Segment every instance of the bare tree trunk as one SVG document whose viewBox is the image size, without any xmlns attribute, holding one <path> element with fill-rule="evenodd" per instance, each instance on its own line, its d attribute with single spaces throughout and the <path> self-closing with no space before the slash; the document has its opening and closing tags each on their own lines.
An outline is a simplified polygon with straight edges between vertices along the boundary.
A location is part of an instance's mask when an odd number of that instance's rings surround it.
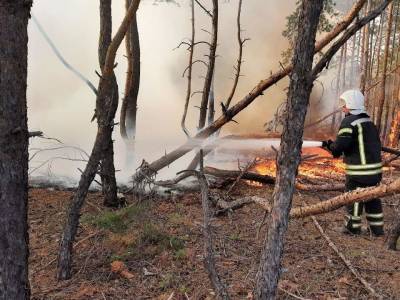
<svg viewBox="0 0 400 300">
<path fill-rule="evenodd" d="M 341 77 L 342 71 L 341 73 L 343 59 L 344 55 L 344 48 L 342 47 L 341 49 L 339 62 L 338 71 L 337 75 L 335 92 L 336 96 L 336 99 L 338 99 L 340 95 L 341 89 Z M 335 131 L 337 116 L 339 116 L 340 112 L 340 110 L 337 114 L 336 112 L 338 105 L 338 101 L 333 101 L 333 111 L 335 111 L 335 113 L 333 115 L 331 125 L 331 131 L 332 133 L 335 132 Z"/>
<path fill-rule="evenodd" d="M 277 180 L 274 191 L 273 198 L 274 205 L 272 211 L 258 270 L 255 292 L 255 299 L 274 299 L 280 274 L 281 260 L 284 244 L 284 237 L 287 227 L 298 166 L 300 162 L 302 138 L 305 118 L 313 83 L 313 78 L 311 72 L 315 47 L 315 38 L 318 24 L 323 5 L 323 0 L 303 0 L 299 21 L 298 33 L 292 62 L 293 66 L 288 95 L 287 108 L 287 114 L 283 130 L 280 149 L 277 160 Z"/>
<path fill-rule="evenodd" d="M 341 88 L 342 90 L 346 90 L 348 86 L 348 80 L 346 80 L 347 66 L 347 58 L 348 44 L 347 41 L 343 47 L 344 51 L 343 59 L 343 63 L 342 72 L 343 72 L 342 77 L 342 83 Z"/>
<path fill-rule="evenodd" d="M 212 124 L 214 122 L 215 116 L 215 92 L 214 88 L 215 74 L 215 66 L 214 69 L 214 73 L 212 76 L 212 80 L 210 88 L 209 98 L 208 103 L 208 125 Z"/>
<path fill-rule="evenodd" d="M 138 96 L 140 85 L 140 74 L 141 70 L 140 63 L 140 58 L 141 54 L 140 49 L 140 44 L 137 20 L 136 13 L 129 28 L 125 39 L 128 64 L 127 77 L 126 75 L 125 95 L 122 102 L 120 116 L 120 130 L 121 136 L 125 139 L 135 140 L 136 132 L 137 106 Z M 127 11 L 132 1 L 133 0 L 126 0 L 126 9 Z"/>
<path fill-rule="evenodd" d="M 115 114 L 118 104 L 113 97 L 109 96 L 112 88 L 113 71 L 116 53 L 127 31 L 131 21 L 137 10 L 140 0 L 134 0 L 131 5 L 121 25 L 108 48 L 104 66 L 102 69 L 102 74 L 99 82 L 98 93 L 96 101 L 96 114 L 98 117 L 98 129 L 94 145 L 89 160 L 83 173 L 82 173 L 80 181 L 67 213 L 67 219 L 60 243 L 60 249 L 58 259 L 58 280 L 65 280 L 71 278 L 72 252 L 73 245 L 79 224 L 80 210 L 84 202 L 88 189 L 96 174 L 99 163 L 105 157 L 105 150 L 109 144 L 109 138 L 112 134 Z"/>
<path fill-rule="evenodd" d="M 26 97 L 27 81 L 28 34 L 27 29 L 32 1 L 14 0 L 16 1 L 3 1 L 0 5 L 0 133 L 0 299 L 30 299 L 30 292 L 28 270 L 29 243 L 27 218 L 28 208 L 28 148 L 27 101 Z"/>
<path fill-rule="evenodd" d="M 103 205 L 110 207 L 114 207 L 118 206 L 117 187 L 115 173 L 114 158 L 112 134 L 113 130 L 107 132 L 107 137 L 105 137 L 107 144 L 104 148 L 104 156 L 100 163 L 100 175 L 102 183 L 102 190 L 104 198 Z M 111 42 L 112 34 L 112 21 L 111 0 L 100 0 L 100 29 L 98 53 L 100 68 L 103 69 L 105 62 L 108 48 Z M 110 99 L 111 103 L 118 105 L 118 87 L 116 78 L 114 72 L 110 78 L 109 89 L 106 93 L 105 97 Z M 96 109 L 96 114 L 98 126 L 105 122 L 107 110 L 101 109 Z M 104 103 L 100 106 L 104 106 L 108 104 Z"/>
<path fill-rule="evenodd" d="M 190 136 L 189 132 L 185 125 L 187 113 L 191 95 L 192 85 L 192 80 L 193 60 L 195 44 L 195 17 L 194 0 L 191 0 L 191 39 L 189 47 L 189 63 L 187 69 L 187 86 L 184 110 L 181 121 L 181 127 L 187 137 L 191 137 Z"/>
<path fill-rule="evenodd" d="M 390 102 L 389 99 L 386 99 L 386 92 L 387 70 L 388 64 L 391 32 L 392 32 L 393 8 L 393 3 L 391 3 L 388 8 L 388 17 L 386 34 L 384 55 L 383 62 L 382 80 L 380 88 L 381 95 L 380 96 L 378 108 L 378 120 L 377 125 L 380 132 L 382 136 L 382 140 L 385 141 L 386 137 L 386 132 L 389 113 L 389 106 Z M 383 114 L 382 120 L 384 124 L 381 124 L 381 118 Z M 384 106 L 385 110 L 382 110 Z M 383 113 L 384 111 L 384 116 Z"/>
<path fill-rule="evenodd" d="M 230 107 L 230 104 L 235 94 L 241 72 L 241 68 L 243 53 L 243 46 L 247 39 L 242 39 L 242 34 L 241 36 L 242 31 L 241 26 L 241 19 L 242 1 L 244 0 L 239 0 L 237 18 L 236 17 L 237 31 L 237 39 L 238 43 L 239 51 L 237 62 L 237 64 L 235 68 L 236 72 L 233 85 L 230 93 L 225 103 L 225 107 L 228 108 Z"/>
<path fill-rule="evenodd" d="M 211 16 L 212 20 L 212 29 L 210 46 L 210 50 L 208 56 L 208 62 L 207 73 L 205 79 L 202 95 L 202 99 L 200 109 L 200 113 L 198 129 L 202 129 L 206 123 L 207 110 L 207 106 L 209 99 L 210 90 L 213 78 L 215 65 L 216 52 L 218 36 L 218 13 L 219 15 L 218 8 L 218 0 L 212 0 L 213 8 Z"/>
<path fill-rule="evenodd" d="M 350 80 L 350 84 L 352 87 L 355 86 L 356 82 L 356 74 L 355 70 L 356 56 L 356 49 L 357 35 L 354 35 L 352 39 L 351 59 L 351 63 Z M 366 28 L 368 26 L 367 24 Z"/>
<path fill-rule="evenodd" d="M 363 47 L 362 59 L 362 63 L 361 61 L 362 66 L 361 70 L 362 72 L 361 77 L 360 90 L 364 93 L 365 93 L 365 89 L 366 83 L 368 80 L 369 59 L 369 35 L 370 37 L 369 30 L 369 25 L 368 25 L 364 27 L 363 34 L 363 42 L 362 49 Z M 365 15 L 367 15 L 371 8 L 371 1 L 373 0 L 368 0 L 366 11 Z M 368 103 L 366 103 L 366 106 L 368 106 Z"/>
</svg>

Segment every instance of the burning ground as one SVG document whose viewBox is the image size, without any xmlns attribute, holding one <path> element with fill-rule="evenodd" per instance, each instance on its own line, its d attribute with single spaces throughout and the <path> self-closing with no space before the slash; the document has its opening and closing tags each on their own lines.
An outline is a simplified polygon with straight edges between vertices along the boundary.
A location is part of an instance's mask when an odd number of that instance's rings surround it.
<svg viewBox="0 0 400 300">
<path fill-rule="evenodd" d="M 203 264 L 202 210 L 199 192 L 156 196 L 141 202 L 127 194 L 127 207 L 117 210 L 109 210 L 102 207 L 102 196 L 97 193 L 90 193 L 81 218 L 82 222 L 75 247 L 73 279 L 58 284 L 55 279 L 58 244 L 67 206 L 72 192 L 43 189 L 31 189 L 29 218 L 31 254 L 30 259 L 30 277 L 34 299 L 214 299 L 212 287 Z M 290 221 L 286 242 L 279 296 L 280 300 L 301 297 L 310 299 L 369 298 L 368 293 L 328 245 L 309 217 Z M 227 284 L 233 299 L 247 299 L 253 287 L 265 230 L 265 226 L 257 233 L 265 213 L 254 203 L 232 212 L 216 217 L 212 220 L 217 267 L 221 276 Z M 362 236 L 355 237 L 342 234 L 343 212 L 340 210 L 316 217 L 327 234 L 356 269 L 384 298 L 400 298 L 399 253 L 386 250 L 383 238 L 371 238 L 364 228 Z M 241 182 L 233 188 L 230 197 L 235 198 L 252 195 L 272 198 L 273 185 L 256 186 Z M 316 203 L 338 194 L 338 192 L 311 192 L 295 192 L 294 206 Z M 393 209 L 399 205 L 400 196 L 384 197 L 386 224 L 391 224 L 399 213 Z M 226 194 L 227 188 L 211 189 L 212 194 L 222 196 Z"/>
</svg>

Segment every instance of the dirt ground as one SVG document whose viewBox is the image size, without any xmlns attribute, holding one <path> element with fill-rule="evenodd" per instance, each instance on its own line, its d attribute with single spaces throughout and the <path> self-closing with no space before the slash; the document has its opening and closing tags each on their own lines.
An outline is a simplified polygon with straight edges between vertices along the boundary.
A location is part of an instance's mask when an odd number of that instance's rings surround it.
<svg viewBox="0 0 400 300">
<path fill-rule="evenodd" d="M 30 252 L 30 279 L 33 299 L 215 299 L 203 262 L 202 211 L 198 192 L 139 202 L 127 195 L 128 206 L 119 210 L 104 209 L 101 204 L 102 198 L 100 193 L 90 193 L 81 218 L 81 225 L 75 246 L 73 279 L 58 283 L 56 279 L 56 259 L 61 230 L 65 219 L 65 212 L 72 193 L 45 189 L 31 189 L 29 194 Z M 329 246 L 309 218 L 291 221 L 287 235 L 278 299 L 362 299 L 371 298 L 364 288 Z M 213 219 L 214 240 L 218 269 L 233 299 L 249 299 L 253 286 L 265 233 L 265 225 L 257 238 L 257 232 L 264 215 L 263 211 L 255 204 Z M 341 233 L 344 214 L 341 210 L 317 217 L 324 230 L 352 264 L 377 292 L 387 299 L 400 299 L 400 253 L 386 250 L 383 238 L 371 238 L 364 228 L 362 236 L 351 236 Z M 272 190 L 270 186 L 256 187 L 241 183 L 232 191 L 232 196 L 257 195 L 271 198 Z M 304 203 L 314 203 L 333 196 L 338 193 L 295 193 L 294 206 Z M 391 224 L 398 213 L 395 208 L 399 206 L 400 197 L 392 196 L 384 199 L 386 224 Z M 126 267 L 125 273 L 113 272 L 112 262 L 123 262 Z"/>
</svg>

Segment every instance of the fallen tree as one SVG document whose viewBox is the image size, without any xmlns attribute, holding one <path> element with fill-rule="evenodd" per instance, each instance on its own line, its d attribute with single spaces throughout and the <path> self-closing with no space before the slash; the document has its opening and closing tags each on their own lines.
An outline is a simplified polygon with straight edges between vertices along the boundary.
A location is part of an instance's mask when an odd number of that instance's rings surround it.
<svg viewBox="0 0 400 300">
<path fill-rule="evenodd" d="M 253 172 L 245 172 L 241 175 L 241 171 L 235 170 L 223 170 L 211 167 L 205 167 L 204 172 L 205 174 L 217 177 L 226 178 L 230 178 L 235 179 L 241 176 L 241 179 L 253 181 L 264 184 L 275 184 L 276 178 L 271 176 L 258 174 Z M 343 191 L 345 187 L 344 184 L 331 184 L 329 183 L 321 185 L 305 184 L 296 182 L 296 189 L 306 191 Z"/>
<path fill-rule="evenodd" d="M 362 188 L 349 192 L 347 192 L 322 202 L 301 207 L 292 208 L 290 212 L 289 217 L 294 219 L 323 214 L 336 210 L 341 207 L 352 204 L 356 202 L 364 202 L 376 198 L 388 196 L 400 192 L 400 178 L 388 184 L 381 184 L 375 187 Z M 234 210 L 248 204 L 255 203 L 259 205 L 267 212 L 271 212 L 271 206 L 268 200 L 264 198 L 256 196 L 251 196 L 229 202 L 220 200 L 216 203 L 218 207 L 224 210 Z"/>
<path fill-rule="evenodd" d="M 145 178 L 159 171 L 192 150 L 200 146 L 203 140 L 219 130 L 222 126 L 229 122 L 241 111 L 249 105 L 267 89 L 291 73 L 293 65 L 288 66 L 273 74 L 268 78 L 261 81 L 241 100 L 229 109 L 223 109 L 223 115 L 221 116 L 211 124 L 201 130 L 192 138 L 175 150 L 148 164 L 146 170 L 140 169 L 133 175 L 133 182 L 140 182 Z M 315 53 L 319 52 L 343 32 L 354 20 L 363 6 L 366 0 L 358 0 L 353 6 L 344 18 L 336 25 L 332 31 L 327 34 L 315 44 Z M 365 22 L 358 22 L 351 28 L 358 30 L 366 24 L 365 19 L 370 20 L 378 15 L 377 10 L 375 10 L 362 19 Z M 343 45 L 350 37 L 344 39 L 340 39 L 340 45 Z"/>
</svg>

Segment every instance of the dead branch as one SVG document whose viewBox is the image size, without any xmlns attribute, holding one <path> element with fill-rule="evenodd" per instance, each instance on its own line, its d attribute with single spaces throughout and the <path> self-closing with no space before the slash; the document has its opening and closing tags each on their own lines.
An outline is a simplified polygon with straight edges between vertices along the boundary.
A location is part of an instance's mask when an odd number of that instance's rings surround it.
<svg viewBox="0 0 400 300">
<path fill-rule="evenodd" d="M 400 151 L 392 148 L 386 147 L 382 147 L 382 151 L 388 153 L 393 154 L 399 156 L 400 156 Z"/>
<path fill-rule="evenodd" d="M 261 81 L 241 100 L 229 109 L 221 116 L 211 124 L 198 132 L 194 138 L 199 139 L 203 139 L 208 137 L 219 130 L 222 126 L 231 121 L 233 117 L 253 102 L 258 96 L 262 95 L 264 91 L 288 75 L 292 70 L 294 66 L 290 65 L 283 70 L 281 70 L 273 74 L 268 78 Z M 341 22 L 337 24 L 333 30 L 316 43 L 315 51 L 316 53 L 320 51 L 348 27 L 355 18 L 366 0 L 359 0 L 354 5 L 347 15 L 343 18 Z M 187 142 L 175 150 L 153 162 L 150 165 L 153 170 L 157 171 L 165 167 L 200 145 L 198 143 L 194 143 L 193 140 L 188 140 Z M 134 174 L 133 178 L 135 182 L 144 179 L 138 174 Z"/>
<path fill-rule="evenodd" d="M 383 297 L 376 292 L 371 286 L 359 273 L 353 266 L 351 263 L 337 247 L 330 238 L 324 231 L 323 229 L 317 220 L 314 216 L 310 217 L 312 218 L 314 224 L 324 238 L 328 243 L 328 244 L 341 259 L 351 272 L 363 285 L 368 292 L 373 296 L 379 299 L 383 299 Z"/>
<path fill-rule="evenodd" d="M 241 171 L 231 170 L 223 170 L 211 167 L 205 167 L 204 172 L 205 174 L 210 175 L 217 177 L 229 178 L 233 178 L 235 179 L 241 176 L 241 179 L 259 182 L 265 184 L 274 184 L 275 182 L 275 178 L 267 175 L 261 175 L 256 173 L 250 172 L 244 172 L 243 175 Z"/>
<path fill-rule="evenodd" d="M 225 103 L 225 108 L 229 108 L 231 102 L 236 91 L 236 90 L 240 76 L 242 60 L 243 52 L 243 46 L 245 42 L 247 39 L 242 40 L 241 33 L 241 18 L 242 0 L 239 0 L 237 18 L 237 38 L 239 49 L 239 53 L 237 61 L 237 64 L 235 68 L 236 69 L 236 73 L 234 78 L 234 82 L 230 93 Z"/>
<path fill-rule="evenodd" d="M 237 179 L 238 178 L 258 182 L 264 184 L 275 184 L 275 178 L 267 175 L 262 175 L 257 173 L 251 172 L 245 171 L 247 172 L 242 173 L 242 171 L 230 170 L 223 170 L 211 167 L 205 167 L 204 172 L 205 174 L 217 177 Z M 335 184 L 313 185 L 309 185 L 298 183 L 296 183 L 296 187 L 298 190 L 309 191 L 344 191 L 344 184 Z"/>
<path fill-rule="evenodd" d="M 41 137 L 43 136 L 43 132 L 41 131 L 32 131 L 34 132 L 29 132 L 28 135 L 29 138 L 36 137 Z"/>
<path fill-rule="evenodd" d="M 65 67 L 78 77 L 80 79 L 87 84 L 88 87 L 92 90 L 95 95 L 97 95 L 97 91 L 95 87 L 92 82 L 88 79 L 81 73 L 71 65 L 67 62 L 51 39 L 42 26 L 39 22 L 37 18 L 32 14 L 32 19 L 34 23 L 35 23 L 39 30 L 39 31 L 42 35 L 57 57 Z"/>
<path fill-rule="evenodd" d="M 207 180 L 203 172 L 203 154 L 201 149 L 200 152 L 200 172 L 196 171 L 188 171 L 196 175 L 200 185 L 201 193 L 201 197 L 203 212 L 203 233 L 205 241 L 205 245 L 204 249 L 205 255 L 204 263 L 206 268 L 208 272 L 209 277 L 214 287 L 216 293 L 220 299 L 230 299 L 225 286 L 218 274 L 217 269 L 216 271 L 214 252 L 213 248 L 212 235 L 210 223 L 210 217 L 209 196 L 209 192 Z"/>
<path fill-rule="evenodd" d="M 207 70 L 204 83 L 201 103 L 200 108 L 200 114 L 198 128 L 199 130 L 203 128 L 206 123 L 207 109 L 207 105 L 209 100 L 210 92 L 214 75 L 215 64 L 216 52 L 218 36 L 218 0 L 212 0 L 213 10 L 211 15 L 212 21 L 212 27 L 211 40 L 209 49 Z M 198 0 L 195 1 L 199 3 Z"/>
<path fill-rule="evenodd" d="M 189 64 L 187 68 L 188 72 L 187 79 L 187 90 L 185 102 L 184 110 L 181 121 L 181 127 L 186 136 L 190 138 L 190 134 L 188 130 L 185 125 L 186 119 L 189 103 L 191 96 L 192 78 L 192 74 L 193 64 L 197 61 L 193 62 L 194 49 L 195 45 L 195 19 L 194 0 L 192 0 L 191 3 L 191 17 L 192 33 L 189 50 Z M 184 72 L 183 74 L 185 74 L 186 70 L 186 68 Z"/>
<path fill-rule="evenodd" d="M 211 13 L 199 0 L 195 0 L 195 1 L 207 14 L 208 15 L 212 18 L 212 14 Z"/>
<path fill-rule="evenodd" d="M 240 172 L 240 173 L 228 190 L 226 193 L 226 197 L 227 196 L 231 193 L 232 190 L 240 180 L 241 180 L 245 173 L 247 173 L 258 161 L 259 160 L 255 159 L 254 160 L 248 163 Z M 238 167 L 240 167 L 239 165 Z"/>
<path fill-rule="evenodd" d="M 308 124 L 305 127 L 304 125 L 304 129 L 308 129 L 309 128 L 317 125 L 321 123 L 332 116 L 341 111 L 341 109 L 338 109 L 334 111 L 312 123 Z"/>
</svg>

